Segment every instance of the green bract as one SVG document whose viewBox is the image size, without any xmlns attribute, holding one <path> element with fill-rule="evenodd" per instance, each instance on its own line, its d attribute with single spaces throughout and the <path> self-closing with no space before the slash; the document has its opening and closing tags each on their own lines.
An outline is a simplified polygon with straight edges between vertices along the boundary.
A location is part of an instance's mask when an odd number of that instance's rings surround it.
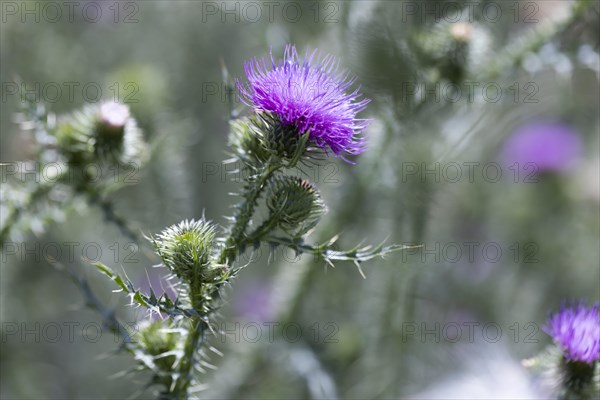
<svg viewBox="0 0 600 400">
<path fill-rule="evenodd" d="M 270 185 L 267 200 L 267 206 L 270 212 L 270 218 L 278 226 L 287 233 L 294 237 L 301 236 L 317 224 L 320 218 L 325 213 L 326 208 L 317 189 L 309 181 L 294 177 L 283 176 L 273 180 Z"/>
<path fill-rule="evenodd" d="M 292 167 L 304 156 L 309 156 L 317 150 L 308 146 L 308 134 L 300 134 L 295 127 L 283 125 L 279 120 L 268 113 L 256 113 L 252 117 L 235 120 L 231 123 L 231 132 L 229 142 L 235 156 L 249 166 L 258 166 L 267 162 L 283 164 Z"/>
</svg>

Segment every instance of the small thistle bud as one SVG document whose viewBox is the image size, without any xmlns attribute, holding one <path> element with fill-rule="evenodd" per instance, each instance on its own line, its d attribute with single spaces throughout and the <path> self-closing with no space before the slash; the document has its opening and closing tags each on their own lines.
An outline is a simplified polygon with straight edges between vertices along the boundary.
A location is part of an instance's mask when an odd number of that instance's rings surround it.
<svg viewBox="0 0 600 400">
<path fill-rule="evenodd" d="M 54 133 L 56 137 L 58 147 L 70 163 L 85 164 L 96 162 L 107 162 L 111 164 L 118 164 L 125 165 L 129 163 L 140 163 L 143 150 L 145 146 L 141 133 L 136 122 L 131 116 L 128 107 L 124 104 L 112 102 L 108 102 L 98 105 L 88 106 L 81 110 L 61 119 Z"/>
<path fill-rule="evenodd" d="M 415 49 L 423 64 L 430 69 L 430 73 L 434 79 L 443 78 L 459 85 L 468 73 L 476 70 L 475 66 L 479 65 L 481 59 L 485 59 L 485 53 L 489 47 L 490 38 L 488 32 L 482 27 L 476 23 L 463 21 L 454 23 L 443 21 L 435 25 L 432 29 L 419 33 L 414 37 Z"/>
<path fill-rule="evenodd" d="M 99 112 L 98 131 L 98 136 L 107 136 L 122 137 L 127 123 L 130 118 L 130 112 L 128 107 L 124 104 L 113 102 L 108 102 L 101 105 Z"/>
<path fill-rule="evenodd" d="M 152 322 L 144 321 L 139 327 L 139 329 L 134 338 L 140 352 L 138 359 L 142 364 L 143 367 L 151 370 L 155 373 L 154 380 L 155 383 L 163 383 L 166 387 L 170 382 L 171 378 L 170 374 L 177 359 L 177 355 L 178 346 L 181 341 L 178 333 L 174 330 L 167 329 L 162 321 L 156 321 Z"/>
<path fill-rule="evenodd" d="M 215 274 L 219 272 L 219 268 L 213 268 L 212 256 L 215 236 L 215 227 L 209 222 L 205 220 L 185 220 L 162 231 L 153 241 L 158 254 L 164 265 L 181 279 L 188 283 L 195 285 L 204 282 L 212 282 L 215 278 Z"/>
<path fill-rule="evenodd" d="M 468 42 L 472 39 L 473 28 L 472 24 L 463 22 L 452 25 L 450 32 L 451 36 L 457 41 L 462 42 Z"/>
<path fill-rule="evenodd" d="M 269 187 L 269 192 L 267 202 L 267 206 L 270 212 L 270 217 L 285 232 L 295 237 L 303 234 L 314 227 L 326 210 L 325 206 L 317 189 L 308 181 L 303 179 L 292 177 L 283 177 L 274 180 Z"/>
<path fill-rule="evenodd" d="M 94 149 L 97 156 L 101 158 L 111 159 L 114 163 L 121 164 L 125 164 L 138 161 L 143 145 L 141 138 L 141 133 L 134 118 L 131 117 L 129 107 L 121 103 L 111 102 L 107 102 L 100 106 L 97 114 L 94 133 L 95 143 Z"/>
</svg>

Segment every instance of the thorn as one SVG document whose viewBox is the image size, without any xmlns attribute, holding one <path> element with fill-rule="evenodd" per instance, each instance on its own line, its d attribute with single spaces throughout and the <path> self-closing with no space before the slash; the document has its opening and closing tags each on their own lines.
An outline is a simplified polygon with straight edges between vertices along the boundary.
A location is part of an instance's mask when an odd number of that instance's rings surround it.
<svg viewBox="0 0 600 400">
<path fill-rule="evenodd" d="M 366 279 L 366 277 L 360 265 L 360 262 L 356 260 L 355 259 L 354 263 L 356 266 L 359 272 L 363 278 L 364 279 Z"/>
</svg>

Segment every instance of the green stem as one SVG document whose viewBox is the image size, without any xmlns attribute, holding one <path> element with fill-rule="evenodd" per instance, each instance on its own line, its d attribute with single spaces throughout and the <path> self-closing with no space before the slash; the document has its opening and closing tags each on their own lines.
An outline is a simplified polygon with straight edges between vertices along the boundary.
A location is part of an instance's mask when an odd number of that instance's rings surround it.
<svg viewBox="0 0 600 400">
<path fill-rule="evenodd" d="M 244 196 L 244 200 L 239 206 L 233 218 L 234 222 L 224 246 L 217 260 L 218 264 L 231 264 L 237 255 L 241 244 L 245 243 L 246 237 L 245 232 L 255 210 L 260 195 L 270 177 L 277 171 L 279 167 L 270 165 L 254 180 L 248 183 Z M 194 363 L 194 357 L 203 341 L 208 325 L 205 318 L 198 316 L 190 318 L 188 333 L 184 346 L 182 358 L 179 367 L 177 380 L 170 390 L 171 398 L 179 400 L 188 399 L 188 392 L 192 379 L 192 371 Z M 218 287 L 215 287 L 209 296 L 213 300 L 218 298 Z M 195 294 L 191 293 L 192 298 L 195 298 Z"/>
<path fill-rule="evenodd" d="M 198 350 L 199 346 L 203 339 L 208 325 L 205 321 L 197 317 L 195 317 L 190 320 L 187 338 L 183 349 L 184 353 L 179 368 L 179 374 L 171 392 L 174 395 L 169 398 L 180 400 L 186 400 L 188 397 L 188 392 L 192 379 L 192 372 L 194 361 L 194 356 Z"/>
<path fill-rule="evenodd" d="M 114 224 L 123 236 L 136 243 L 140 243 L 140 235 L 133 230 L 129 225 L 126 219 L 117 214 L 114 207 L 114 204 L 105 198 L 97 191 L 91 191 L 89 194 L 90 203 L 95 205 L 102 211 L 103 217 L 106 222 Z"/>
<path fill-rule="evenodd" d="M 278 221 L 278 216 L 281 213 L 274 213 L 257 228 L 251 233 L 242 241 L 241 245 L 248 245 L 265 238 L 266 235 L 274 229 L 276 228 Z"/>
<path fill-rule="evenodd" d="M 52 189 L 52 185 L 39 184 L 29 196 L 23 205 L 12 208 L 4 221 L 4 225 L 0 231 L 0 244 L 4 244 L 9 237 L 12 228 L 18 221 L 23 213 L 27 211 L 39 200 Z"/>
<path fill-rule="evenodd" d="M 502 52 L 493 58 L 494 62 L 485 69 L 482 76 L 491 79 L 496 79 L 505 71 L 509 70 L 514 66 L 521 62 L 525 56 L 529 53 L 538 51 L 549 39 L 566 30 L 587 10 L 595 3 L 594 1 L 578 0 L 573 6 L 573 8 L 569 16 L 559 22 L 550 21 L 542 24 L 534 30 L 523 40 L 507 46 Z"/>
<path fill-rule="evenodd" d="M 235 222 L 230 230 L 229 236 L 226 240 L 217 262 L 220 264 L 230 264 L 235 257 L 239 249 L 240 245 L 244 243 L 246 229 L 253 215 L 259 197 L 267 182 L 280 167 L 268 165 L 264 171 L 259 175 L 255 181 L 249 183 L 247 190 L 244 196 L 244 200 L 239 206 L 233 218 Z"/>
</svg>

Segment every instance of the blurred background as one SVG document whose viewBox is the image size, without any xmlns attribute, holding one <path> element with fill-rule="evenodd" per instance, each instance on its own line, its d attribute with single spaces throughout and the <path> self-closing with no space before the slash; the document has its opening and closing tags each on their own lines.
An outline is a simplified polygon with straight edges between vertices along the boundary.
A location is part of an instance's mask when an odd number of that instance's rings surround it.
<svg viewBox="0 0 600 400">
<path fill-rule="evenodd" d="M 127 220 L 134 232 L 150 235 L 183 219 L 206 217 L 225 227 L 236 199 L 228 194 L 239 188 L 239 178 L 225 165 L 229 116 L 248 112 L 230 89 L 233 78 L 243 77 L 243 62 L 252 57 L 279 56 L 287 43 L 336 55 L 371 101 L 363 117 L 373 119 L 366 133 L 370 148 L 352 165 L 331 159 L 303 172 L 321 191 L 330 211 L 308 240 L 317 243 L 340 234 L 339 248 L 382 241 L 422 245 L 363 265 L 365 280 L 351 263 L 332 269 L 310 258 L 266 248 L 241 256 L 249 264 L 229 288 L 218 325 L 223 332 L 210 340 L 223 355 L 211 357 L 217 369 L 206 371 L 201 399 L 249 398 L 548 398 L 545 386 L 520 362 L 539 353 L 552 342 L 542 329 L 549 313 L 567 299 L 600 299 L 600 183 L 598 1 L 305 1 L 76 1 L 71 9 L 62 2 L 1 1 L 0 59 L 2 88 L 0 160 L 5 163 L 36 159 L 36 138 L 14 119 L 26 101 L 14 89 L 24 84 L 30 100 L 59 116 L 100 100 L 120 100 L 129 105 L 152 148 L 147 164 L 133 171 L 132 180 L 109 196 L 116 214 Z M 125 273 L 142 288 L 161 291 L 161 273 L 149 242 L 126 237 L 96 206 L 78 197 L 26 212 L 1 249 L 1 398 L 14 399 L 152 398 L 143 376 L 121 376 L 135 365 L 129 356 L 118 352 L 118 340 L 101 326 L 101 315 L 85 307 L 84 297 L 64 269 L 85 277 L 100 300 L 131 325 L 146 318 L 82 259 L 99 260 Z M 2 178 L 3 201 L 19 193 Z M 272 324 L 280 324 L 276 334 L 269 335 Z"/>
</svg>

